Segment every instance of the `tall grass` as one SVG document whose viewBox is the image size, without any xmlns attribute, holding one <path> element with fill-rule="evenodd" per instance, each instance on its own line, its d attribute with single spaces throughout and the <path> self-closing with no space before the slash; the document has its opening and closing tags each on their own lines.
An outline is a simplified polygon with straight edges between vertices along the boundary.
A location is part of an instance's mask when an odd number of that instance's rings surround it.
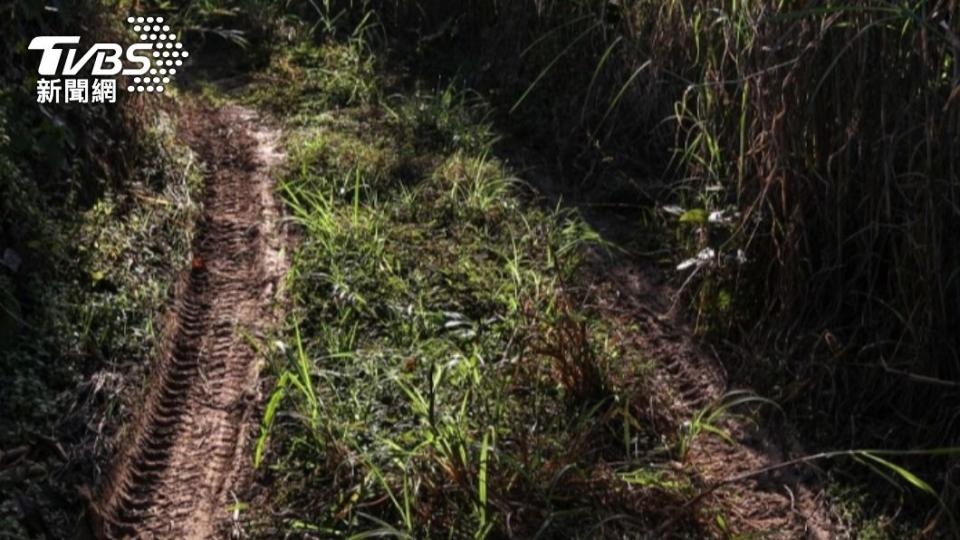
<svg viewBox="0 0 960 540">
<path fill-rule="evenodd" d="M 828 414 L 851 415 L 851 425 L 838 426 L 856 438 L 871 437 L 872 419 L 886 425 L 893 414 L 906 419 L 898 443 L 923 446 L 956 438 L 949 419 L 957 414 L 956 383 L 960 376 L 956 335 L 948 329 L 960 323 L 960 290 L 955 279 L 960 260 L 947 235 L 958 226 L 956 131 L 957 116 L 951 96 L 958 83 L 955 7 L 939 2 L 794 3 L 788 10 L 760 2 L 736 2 L 727 10 L 704 3 L 664 31 L 697 37 L 686 58 L 694 70 L 672 116 L 679 137 L 676 169 L 687 181 L 676 184 L 675 197 L 690 205 L 705 203 L 710 186 L 721 190 L 713 205 L 733 204 L 742 214 L 731 234 L 698 236 L 693 249 L 712 247 L 721 253 L 743 248 L 752 262 L 736 269 L 719 269 L 703 280 L 695 307 L 719 329 L 765 346 L 759 360 L 746 358 L 747 368 L 772 367 L 792 386 L 780 397 L 815 403 L 830 399 Z M 733 314 L 718 312 L 717 291 L 726 286 L 735 293 Z"/>
</svg>

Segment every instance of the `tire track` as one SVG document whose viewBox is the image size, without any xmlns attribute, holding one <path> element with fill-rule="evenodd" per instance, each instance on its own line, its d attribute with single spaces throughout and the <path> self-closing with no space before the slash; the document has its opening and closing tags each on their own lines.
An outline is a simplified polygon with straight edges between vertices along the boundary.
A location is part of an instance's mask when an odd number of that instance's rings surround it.
<svg viewBox="0 0 960 540">
<path fill-rule="evenodd" d="M 279 231 L 279 214 L 269 173 L 283 158 L 279 150 L 279 130 L 265 127 L 254 112 L 240 107 L 228 107 L 215 111 L 188 108 L 182 115 L 181 132 L 208 167 L 203 201 L 204 210 L 195 234 L 192 266 L 181 275 L 163 332 L 163 342 L 148 380 L 144 398 L 113 469 L 96 502 L 96 529 L 101 538 L 209 538 L 217 535 L 227 516 L 227 509 L 244 482 L 249 433 L 257 407 L 257 356 L 245 338 L 262 336 L 276 320 L 275 307 L 284 270 L 283 239 Z"/>
<path fill-rule="evenodd" d="M 729 384 L 721 363 L 694 341 L 692 330 L 672 316 L 671 292 L 666 285 L 654 283 L 656 272 L 630 266 L 611 265 L 599 272 L 594 284 L 596 296 L 612 300 L 605 308 L 638 325 L 641 331 L 631 336 L 632 346 L 653 362 L 648 391 L 652 418 L 661 417 L 669 430 L 679 430 L 700 411 L 722 402 Z M 821 492 L 818 479 L 802 468 L 786 468 L 720 488 L 698 506 L 698 511 L 708 516 L 722 515 L 733 532 L 767 538 L 824 540 L 849 537 Z M 718 426 L 730 435 L 736 445 L 706 433 L 692 440 L 684 464 L 689 472 L 697 476 L 702 489 L 725 479 L 771 467 L 804 453 L 786 426 L 771 427 L 757 424 L 744 417 L 730 416 L 720 420 Z M 716 531 L 722 536 L 730 532 Z"/>
</svg>

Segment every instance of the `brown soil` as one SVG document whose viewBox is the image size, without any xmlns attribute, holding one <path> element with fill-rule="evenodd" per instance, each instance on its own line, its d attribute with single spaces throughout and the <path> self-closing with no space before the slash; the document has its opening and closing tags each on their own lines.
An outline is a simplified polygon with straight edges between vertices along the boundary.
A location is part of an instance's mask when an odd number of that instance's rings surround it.
<svg viewBox="0 0 960 540">
<path fill-rule="evenodd" d="M 96 533 L 103 538 L 208 538 L 223 534 L 229 525 L 230 508 L 244 488 L 249 472 L 249 444 L 258 404 L 258 357 L 250 342 L 264 336 L 277 320 L 276 306 L 284 272 L 283 240 L 270 172 L 283 158 L 279 148 L 279 130 L 265 126 L 255 113 L 233 106 L 214 111 L 188 106 L 181 115 L 180 132 L 207 167 L 202 216 L 197 226 L 191 266 L 181 275 L 163 332 L 163 343 L 147 381 L 139 411 L 134 415 L 111 475 L 92 504 Z"/>
</svg>

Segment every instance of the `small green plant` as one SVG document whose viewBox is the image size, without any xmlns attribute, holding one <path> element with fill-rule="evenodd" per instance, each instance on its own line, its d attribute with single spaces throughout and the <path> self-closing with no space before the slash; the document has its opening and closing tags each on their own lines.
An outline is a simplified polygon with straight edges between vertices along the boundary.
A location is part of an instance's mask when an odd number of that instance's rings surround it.
<svg viewBox="0 0 960 540">
<path fill-rule="evenodd" d="M 735 416 L 733 409 L 751 404 L 760 405 L 769 405 L 780 410 L 779 405 L 772 401 L 744 390 L 736 390 L 725 394 L 712 403 L 698 410 L 691 419 L 683 423 L 678 440 L 678 452 L 680 461 L 685 460 L 692 445 L 702 434 L 713 434 L 731 445 L 736 443 L 729 433 L 721 427 L 722 420 Z"/>
</svg>

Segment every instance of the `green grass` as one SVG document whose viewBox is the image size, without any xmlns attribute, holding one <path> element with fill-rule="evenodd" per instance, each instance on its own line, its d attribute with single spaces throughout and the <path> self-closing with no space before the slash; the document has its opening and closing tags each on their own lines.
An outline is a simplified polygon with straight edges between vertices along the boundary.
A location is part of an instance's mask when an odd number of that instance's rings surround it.
<svg viewBox="0 0 960 540">
<path fill-rule="evenodd" d="M 371 102 L 381 91 L 381 82 L 374 65 L 375 57 L 360 41 L 354 41 L 351 46 L 341 46 L 334 44 L 316 46 L 305 42 L 300 42 L 273 54 L 268 68 L 255 74 L 252 89 L 246 92 L 245 100 L 285 117 L 290 121 L 310 122 L 312 118 L 335 107 L 352 106 Z"/>
<path fill-rule="evenodd" d="M 687 488 L 672 472 L 649 469 L 666 454 L 648 433 L 629 399 L 633 389 L 614 383 L 613 373 L 642 371 L 642 359 L 625 356 L 605 321 L 578 309 L 564 287 L 598 238 L 574 213 L 544 208 L 496 155 L 494 130 L 483 119 L 483 103 L 449 87 L 440 92 L 403 94 L 338 109 L 323 97 L 288 110 L 290 168 L 279 190 L 301 232 L 287 285 L 293 312 L 272 356 L 277 382 L 267 407 L 255 460 L 274 490 L 269 511 L 287 516 L 281 521 L 253 516 L 253 528 L 265 536 L 305 529 L 332 536 L 458 537 L 575 535 L 583 537 L 638 529 L 646 522 L 644 503 L 654 496 L 675 497 Z M 301 57 L 336 63 L 352 54 L 329 44 Z"/>
</svg>

